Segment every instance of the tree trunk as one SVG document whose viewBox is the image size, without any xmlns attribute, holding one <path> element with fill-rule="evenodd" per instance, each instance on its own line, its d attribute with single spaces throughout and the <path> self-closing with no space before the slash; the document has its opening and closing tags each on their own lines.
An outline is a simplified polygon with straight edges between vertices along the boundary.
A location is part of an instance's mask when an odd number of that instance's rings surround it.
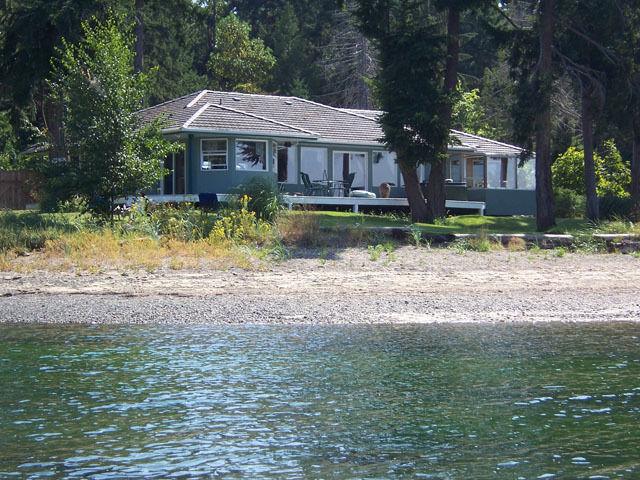
<svg viewBox="0 0 640 480">
<path fill-rule="evenodd" d="M 633 151 L 631 165 L 631 187 L 632 209 L 632 215 L 636 221 L 640 220 L 640 122 L 634 122 L 633 137 Z"/>
<path fill-rule="evenodd" d="M 584 152 L 584 174 L 585 188 L 587 203 L 587 218 L 593 222 L 597 222 L 599 218 L 599 207 L 597 193 L 596 172 L 595 172 L 593 136 L 593 113 L 592 90 L 587 86 L 582 86 L 582 128 Z"/>
<path fill-rule="evenodd" d="M 134 71 L 139 73 L 143 70 L 144 62 L 144 23 L 142 11 L 144 6 L 144 0 L 135 0 L 135 16 L 136 20 L 135 27 L 135 48 Z"/>
<path fill-rule="evenodd" d="M 420 222 L 424 222 L 428 221 L 428 211 L 427 206 L 419 181 L 416 168 L 409 167 L 404 165 L 404 162 L 398 162 L 404 180 L 406 193 L 411 213 L 411 218 L 413 223 Z"/>
<path fill-rule="evenodd" d="M 207 19 L 207 61 L 209 61 L 214 53 L 216 48 L 217 20 L 217 0 L 209 0 L 209 13 Z M 207 74 L 210 80 L 212 80 L 212 73 L 210 68 L 207 68 Z"/>
<path fill-rule="evenodd" d="M 437 218 L 443 218 L 446 214 L 446 200 L 444 182 L 444 172 L 445 160 L 448 154 L 448 135 L 436 153 L 436 158 L 432 160 L 426 195 L 427 199 L 428 221 L 432 223 Z M 457 81 L 460 45 L 460 11 L 455 8 L 449 8 L 447 22 L 447 53 L 445 71 L 444 88 L 446 93 L 451 93 L 457 88 Z M 452 113 L 452 102 L 448 100 L 440 113 L 440 121 L 450 129 Z"/>
<path fill-rule="evenodd" d="M 551 99 L 552 77 L 552 49 L 555 21 L 555 0 L 541 0 L 540 5 L 541 14 L 540 37 L 540 57 L 537 70 L 538 108 L 535 121 L 536 159 L 536 201 L 537 213 L 536 218 L 538 231 L 545 231 L 555 225 L 555 205 L 552 185 L 551 162 Z"/>
<path fill-rule="evenodd" d="M 444 179 L 444 161 L 440 160 L 436 160 L 431 163 L 431 168 L 426 190 L 427 210 L 427 222 L 432 223 L 438 218 L 442 218 L 446 216 L 446 204 Z"/>
</svg>

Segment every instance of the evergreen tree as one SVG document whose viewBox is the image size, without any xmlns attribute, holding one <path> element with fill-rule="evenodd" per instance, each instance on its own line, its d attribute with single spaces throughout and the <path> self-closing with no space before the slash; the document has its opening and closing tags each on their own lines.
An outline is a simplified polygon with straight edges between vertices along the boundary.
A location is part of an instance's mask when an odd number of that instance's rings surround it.
<svg viewBox="0 0 640 480">
<path fill-rule="evenodd" d="M 485 1 L 445 1 L 436 2 L 413 0 L 359 0 L 357 12 L 364 32 L 374 41 L 380 53 L 380 72 L 375 81 L 380 106 L 385 112 L 381 118 L 385 142 L 397 155 L 414 221 L 432 221 L 445 215 L 444 166 L 447 157 L 453 106 L 456 96 L 460 47 L 460 17 L 462 12 L 472 7 L 487 6 Z M 417 174 L 417 166 L 426 163 L 431 165 L 425 200 Z M 446 26 L 439 20 L 442 14 L 446 14 Z"/>
</svg>

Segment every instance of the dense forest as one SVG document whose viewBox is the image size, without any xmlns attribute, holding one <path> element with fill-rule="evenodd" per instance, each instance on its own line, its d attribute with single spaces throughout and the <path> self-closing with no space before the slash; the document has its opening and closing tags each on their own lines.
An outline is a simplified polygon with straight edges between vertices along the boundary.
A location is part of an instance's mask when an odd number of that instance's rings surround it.
<svg viewBox="0 0 640 480">
<path fill-rule="evenodd" d="M 414 92 L 423 111 L 432 104 L 446 146 L 449 126 L 536 150 L 543 169 L 537 186 L 552 209 L 551 171 L 558 178 L 555 187 L 571 189 L 578 194 L 613 193 L 640 199 L 640 75 L 639 52 L 640 12 L 633 0 L 616 0 L 571 2 L 564 0 L 517 0 L 500 2 L 489 0 L 264 0 L 5 0 L 0 7 L 0 168 L 19 167 L 23 152 L 50 141 L 54 146 L 60 133 L 60 104 L 51 94 L 52 61 L 66 42 L 76 42 L 82 37 L 82 22 L 116 13 L 127 19 L 135 37 L 135 70 L 153 72 L 154 83 L 145 101 L 151 105 L 203 88 L 294 95 L 336 106 L 388 110 L 398 91 Z M 564 181 L 567 173 L 579 171 L 587 182 Z M 387 75 L 402 59 L 406 62 L 397 79 Z M 386 72 L 393 99 L 385 95 L 384 77 Z M 404 46 L 403 51 L 390 49 L 390 39 Z M 589 215 L 597 218 L 593 204 Z M 439 130 L 431 124 L 429 134 Z"/>
</svg>

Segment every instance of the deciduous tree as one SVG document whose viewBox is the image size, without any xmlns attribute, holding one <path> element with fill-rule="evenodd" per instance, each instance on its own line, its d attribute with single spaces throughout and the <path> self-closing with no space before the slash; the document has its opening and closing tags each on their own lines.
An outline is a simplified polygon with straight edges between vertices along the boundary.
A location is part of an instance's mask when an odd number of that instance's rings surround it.
<svg viewBox="0 0 640 480">
<path fill-rule="evenodd" d="M 209 68 L 211 72 L 211 86 L 216 89 L 252 92 L 259 92 L 269 79 L 270 74 L 276 63 L 275 58 L 269 48 L 265 46 L 261 39 L 251 37 L 251 29 L 249 24 L 240 20 L 235 13 L 231 13 L 218 20 L 216 30 L 216 47 L 209 61 Z"/>
<path fill-rule="evenodd" d="M 49 178 L 54 182 L 49 190 L 52 194 L 71 193 L 84 197 L 96 212 L 111 215 L 115 198 L 152 187 L 163 173 L 162 159 L 178 146 L 163 138 L 158 121 L 144 126 L 136 112 L 140 107 L 150 85 L 150 76 L 145 73 L 134 73 L 133 37 L 130 26 L 125 24 L 121 16 L 111 16 L 102 23 L 95 18 L 83 24 L 83 40 L 75 44 L 65 41 L 54 64 L 52 87 L 53 94 L 65 105 L 64 115 L 66 158 L 51 165 Z"/>
</svg>

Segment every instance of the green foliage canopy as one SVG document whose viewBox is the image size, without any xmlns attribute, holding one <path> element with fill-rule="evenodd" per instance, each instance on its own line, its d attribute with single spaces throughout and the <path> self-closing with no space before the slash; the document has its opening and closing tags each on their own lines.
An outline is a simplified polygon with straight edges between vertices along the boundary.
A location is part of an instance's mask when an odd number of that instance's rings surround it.
<svg viewBox="0 0 640 480">
<path fill-rule="evenodd" d="M 599 152 L 594 154 L 598 196 L 610 195 L 624 198 L 629 196 L 628 189 L 631 182 L 631 176 L 628 164 L 624 162 L 613 140 L 606 140 Z M 552 167 L 553 179 L 553 184 L 555 188 L 567 189 L 581 195 L 585 195 L 584 170 L 584 151 L 576 147 L 569 147 L 566 152 L 559 156 L 555 161 Z"/>
<path fill-rule="evenodd" d="M 115 198 L 152 187 L 163 173 L 162 158 L 180 146 L 163 139 L 158 122 L 144 126 L 136 113 L 149 89 L 150 75 L 144 73 L 134 74 L 131 28 L 124 24 L 122 17 L 112 15 L 101 24 L 97 19 L 83 23 L 84 39 L 75 45 L 64 41 L 53 69 L 52 90 L 65 107 L 64 119 L 67 160 L 54 162 L 50 167 L 48 193 L 59 196 L 77 194 L 87 199 L 98 213 L 110 213 Z"/>
<path fill-rule="evenodd" d="M 261 39 L 251 38 L 251 28 L 249 24 L 240 20 L 236 14 L 232 13 L 221 18 L 218 24 L 216 34 L 216 48 L 211 57 L 208 65 L 213 77 L 213 88 L 217 89 L 234 91 L 257 92 L 261 90 L 261 86 L 267 81 L 276 61 L 270 49 L 266 47 Z"/>
</svg>

